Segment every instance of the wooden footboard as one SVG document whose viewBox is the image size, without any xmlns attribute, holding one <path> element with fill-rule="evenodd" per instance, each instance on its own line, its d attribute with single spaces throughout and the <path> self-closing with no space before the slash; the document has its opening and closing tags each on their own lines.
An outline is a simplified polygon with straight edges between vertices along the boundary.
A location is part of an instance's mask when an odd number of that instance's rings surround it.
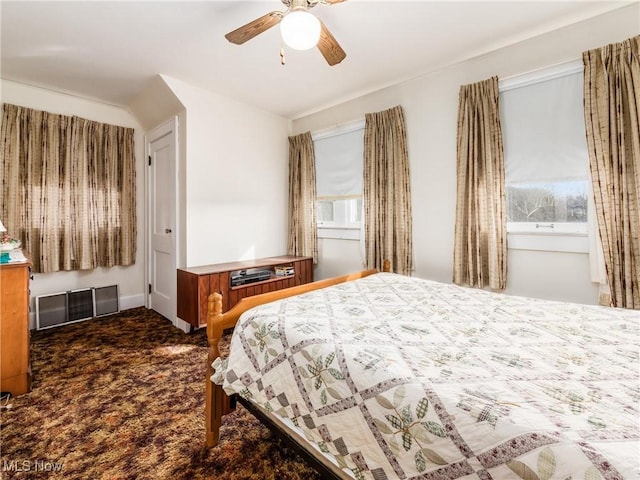
<svg viewBox="0 0 640 480">
<path fill-rule="evenodd" d="M 213 373 L 212 362 L 220 356 L 219 343 L 225 330 L 234 327 L 241 314 L 252 307 L 295 295 L 304 293 L 337 284 L 362 278 L 377 272 L 375 268 L 355 273 L 310 283 L 276 291 L 245 298 L 228 311 L 222 314 L 222 295 L 213 292 L 208 298 L 207 333 L 209 349 L 206 378 L 206 442 L 209 447 L 217 445 L 219 438 L 219 432 L 223 415 L 230 412 L 232 408 L 229 398 L 220 386 L 213 383 L 210 378 Z M 383 271 L 390 271 L 389 263 L 385 262 Z"/>
</svg>

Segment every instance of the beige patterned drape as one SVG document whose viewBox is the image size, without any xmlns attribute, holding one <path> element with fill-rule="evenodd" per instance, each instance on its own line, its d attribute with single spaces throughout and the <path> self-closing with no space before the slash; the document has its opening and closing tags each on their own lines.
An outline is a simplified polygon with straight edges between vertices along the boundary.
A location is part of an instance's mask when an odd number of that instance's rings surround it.
<svg viewBox="0 0 640 480">
<path fill-rule="evenodd" d="M 316 201 L 316 191 L 315 158 L 312 138 L 310 132 L 306 132 L 289 138 L 289 217 L 288 250 L 289 255 L 308 256 L 313 257 L 313 263 L 317 265 L 318 255 Z"/>
<path fill-rule="evenodd" d="M 457 134 L 457 194 L 454 248 L 454 283 L 482 288 L 488 287 L 494 290 L 503 290 L 506 286 L 507 258 L 503 142 L 499 114 L 498 91 L 498 77 L 493 77 L 482 82 L 460 86 Z"/>
<path fill-rule="evenodd" d="M 382 271 L 384 259 L 390 260 L 393 272 L 409 275 L 413 267 L 412 232 L 412 215 L 408 155 L 404 114 L 401 105 L 388 110 L 365 115 L 364 173 L 363 196 L 365 231 L 365 249 L 367 268 L 376 268 Z"/>
<path fill-rule="evenodd" d="M 623 42 L 584 52 L 583 59 L 585 68 L 584 89 L 585 119 L 592 181 L 598 226 L 602 243 L 608 282 L 611 292 L 612 306 L 640 309 L 640 79 L 640 35 Z"/>
<path fill-rule="evenodd" d="M 3 103 L 0 197 L 2 201 L 0 216 L 11 237 L 20 239 L 32 258 L 34 271 L 43 273 L 64 270 L 80 270 L 134 264 L 136 252 L 136 206 L 134 130 L 75 117 L 60 115 Z"/>
</svg>

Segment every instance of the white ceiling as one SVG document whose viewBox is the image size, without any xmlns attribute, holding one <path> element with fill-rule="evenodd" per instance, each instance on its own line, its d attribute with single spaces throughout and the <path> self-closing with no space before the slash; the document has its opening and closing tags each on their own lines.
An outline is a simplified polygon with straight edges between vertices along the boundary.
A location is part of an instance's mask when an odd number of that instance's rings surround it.
<svg viewBox="0 0 640 480">
<path fill-rule="evenodd" d="M 333 5 L 318 5 L 311 11 L 321 18 L 347 53 L 346 60 L 331 68 L 316 49 L 304 52 L 286 50 L 286 65 L 280 65 L 279 53 L 281 45 L 278 25 L 240 46 L 227 43 L 224 34 L 270 11 L 284 9 L 279 0 L 241 1 L 97 1 L 43 2 L 2 0 L 0 4 L 1 26 L 1 77 L 7 79 L 125 106 L 143 89 L 154 75 L 161 73 L 293 119 L 329 106 L 524 39 L 629 4 L 633 1 L 387 1 L 353 0 Z"/>
</svg>

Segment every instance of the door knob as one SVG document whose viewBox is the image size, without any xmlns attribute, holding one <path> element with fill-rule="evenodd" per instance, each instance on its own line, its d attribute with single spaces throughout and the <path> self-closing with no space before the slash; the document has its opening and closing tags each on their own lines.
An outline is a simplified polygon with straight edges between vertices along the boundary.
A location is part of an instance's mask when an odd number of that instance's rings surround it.
<svg viewBox="0 0 640 480">
<path fill-rule="evenodd" d="M 165 228 L 165 232 L 166 234 L 170 234 L 172 231 L 171 229 L 167 228 Z"/>
</svg>

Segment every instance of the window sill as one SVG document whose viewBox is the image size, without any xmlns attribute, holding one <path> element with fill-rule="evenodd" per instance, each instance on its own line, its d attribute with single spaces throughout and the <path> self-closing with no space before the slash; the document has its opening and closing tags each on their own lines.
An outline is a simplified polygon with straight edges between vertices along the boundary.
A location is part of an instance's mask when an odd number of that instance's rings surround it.
<svg viewBox="0 0 640 480">
<path fill-rule="evenodd" d="M 336 239 L 349 240 L 360 240 L 360 228 L 336 227 L 319 227 L 317 231 L 318 235 L 318 238 Z"/>
<path fill-rule="evenodd" d="M 508 249 L 521 250 L 547 251 L 577 253 L 589 253 L 589 240 L 587 234 L 577 233 L 545 232 L 508 232 L 507 239 Z"/>
</svg>

